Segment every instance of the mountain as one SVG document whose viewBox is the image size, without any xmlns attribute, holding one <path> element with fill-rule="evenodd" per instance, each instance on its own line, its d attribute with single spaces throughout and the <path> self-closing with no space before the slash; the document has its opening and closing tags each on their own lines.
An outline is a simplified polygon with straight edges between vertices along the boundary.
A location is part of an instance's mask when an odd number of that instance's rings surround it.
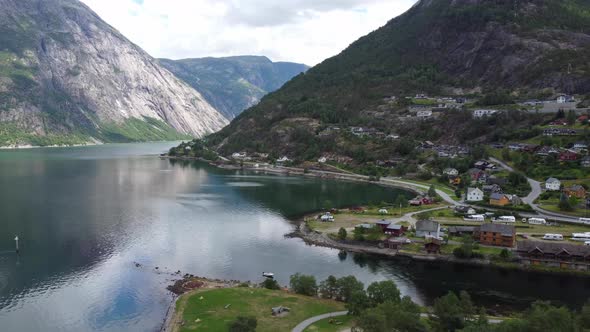
<svg viewBox="0 0 590 332">
<path fill-rule="evenodd" d="M 238 56 L 222 58 L 207 58 L 176 60 L 161 59 L 160 64 L 203 94 L 207 101 L 227 117 L 232 119 L 246 109 L 258 103 L 263 96 L 278 89 L 295 76 L 309 69 L 307 65 L 285 62 L 273 62 L 266 57 L 258 56 Z"/>
<path fill-rule="evenodd" d="M 213 108 L 199 93 L 159 65 L 157 61 L 102 20 L 89 8 L 77 0 L 0 0 L 0 102 L 0 145 L 27 144 L 41 145 L 82 143 L 96 141 L 136 141 L 168 139 L 190 136 L 200 137 L 218 130 L 227 124 L 227 119 Z"/>
<path fill-rule="evenodd" d="M 421 0 L 408 11 L 379 29 L 355 42 L 340 54 L 327 60 L 287 83 L 284 87 L 267 96 L 257 105 L 236 118 L 228 127 L 207 139 L 208 144 L 224 154 L 239 151 L 256 151 L 289 156 L 298 160 L 310 160 L 327 153 L 363 161 L 380 160 L 409 155 L 417 141 L 428 140 L 449 144 L 472 144 L 494 140 L 531 137 L 534 126 L 543 122 L 543 117 L 518 111 L 501 113 L 496 116 L 477 120 L 464 110 L 447 110 L 434 120 L 418 120 L 408 106 L 419 101 L 406 98 L 418 94 L 454 97 L 459 96 L 474 100 L 483 107 L 533 98 L 554 98 L 557 93 L 575 94 L 588 100 L 590 89 L 590 0 Z M 373 139 L 351 134 L 352 126 L 361 126 L 386 135 L 394 133 L 401 136 L 400 140 Z M 479 107 L 468 103 L 464 108 Z M 508 107 L 518 109 L 518 104 Z"/>
</svg>

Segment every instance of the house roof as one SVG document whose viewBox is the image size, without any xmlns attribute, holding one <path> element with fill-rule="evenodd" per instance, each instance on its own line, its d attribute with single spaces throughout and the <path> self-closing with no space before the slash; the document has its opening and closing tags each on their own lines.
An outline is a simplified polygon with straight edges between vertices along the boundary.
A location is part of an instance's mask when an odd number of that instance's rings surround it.
<svg viewBox="0 0 590 332">
<path fill-rule="evenodd" d="M 514 226 L 510 225 L 498 224 L 487 223 L 480 226 L 480 232 L 484 232 L 499 233 L 503 236 L 514 236 L 516 232 Z"/>
<path fill-rule="evenodd" d="M 389 230 L 401 230 L 403 226 L 398 224 L 391 224 L 386 228 Z"/>
<path fill-rule="evenodd" d="M 450 226 L 448 230 L 450 234 L 451 233 L 468 232 L 473 232 L 477 229 L 476 228 L 475 226 Z"/>
<path fill-rule="evenodd" d="M 378 220 L 377 225 L 390 225 L 391 223 L 390 221 L 382 220 L 380 221 L 379 222 Z"/>
<path fill-rule="evenodd" d="M 578 184 L 575 184 L 571 186 L 566 188 L 567 190 L 574 191 L 578 191 L 582 190 L 585 191 L 585 188 L 582 186 Z"/>
<path fill-rule="evenodd" d="M 504 198 L 505 196 L 506 198 L 506 195 L 499 193 L 493 193 L 490 195 L 490 199 L 496 200 L 500 200 Z"/>
<path fill-rule="evenodd" d="M 537 250 L 545 254 L 552 254 L 557 255 L 563 252 L 566 252 L 571 255 L 585 257 L 590 256 L 590 246 L 580 245 L 565 243 L 550 242 L 532 241 L 517 241 L 517 252 L 525 252 L 529 253 Z"/>
<path fill-rule="evenodd" d="M 440 224 L 434 221 L 428 220 L 421 220 L 416 223 L 416 231 L 434 232 L 438 231 L 440 228 Z"/>
<path fill-rule="evenodd" d="M 555 178 L 550 178 L 546 180 L 546 183 L 560 183 L 560 180 L 559 180 Z"/>
<path fill-rule="evenodd" d="M 483 193 L 479 188 L 468 188 L 468 189 L 467 193 L 469 194 L 473 192 L 484 194 Z"/>
</svg>

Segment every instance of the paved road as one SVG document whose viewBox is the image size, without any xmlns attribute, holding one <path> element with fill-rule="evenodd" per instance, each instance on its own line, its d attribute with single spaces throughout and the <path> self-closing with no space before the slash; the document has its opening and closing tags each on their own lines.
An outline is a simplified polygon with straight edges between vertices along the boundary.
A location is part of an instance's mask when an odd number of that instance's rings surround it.
<svg viewBox="0 0 590 332">
<path fill-rule="evenodd" d="M 325 314 L 313 317 L 306 320 L 297 325 L 295 328 L 293 328 L 292 332 L 303 332 L 306 328 L 315 323 L 321 320 L 329 318 L 336 317 L 344 316 L 348 314 L 348 311 L 340 311 L 342 312 L 337 312 Z"/>
<path fill-rule="evenodd" d="M 387 177 L 388 178 L 382 178 L 380 182 L 387 184 L 399 185 L 417 188 L 422 189 L 428 191 L 431 186 L 418 184 L 398 179 L 391 178 Z M 443 191 L 437 189 L 436 191 L 439 196 L 446 202 L 452 205 L 462 205 L 456 201 L 449 195 Z"/>
</svg>

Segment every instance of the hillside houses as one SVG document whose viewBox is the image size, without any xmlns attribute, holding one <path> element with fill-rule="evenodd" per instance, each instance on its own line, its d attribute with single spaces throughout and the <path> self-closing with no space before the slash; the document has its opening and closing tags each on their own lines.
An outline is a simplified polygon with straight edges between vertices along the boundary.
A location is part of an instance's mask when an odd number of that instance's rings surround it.
<svg viewBox="0 0 590 332">
<path fill-rule="evenodd" d="M 574 136 L 578 134 L 577 130 L 573 129 L 565 128 L 548 128 L 543 130 L 543 135 L 546 136 Z"/>
</svg>

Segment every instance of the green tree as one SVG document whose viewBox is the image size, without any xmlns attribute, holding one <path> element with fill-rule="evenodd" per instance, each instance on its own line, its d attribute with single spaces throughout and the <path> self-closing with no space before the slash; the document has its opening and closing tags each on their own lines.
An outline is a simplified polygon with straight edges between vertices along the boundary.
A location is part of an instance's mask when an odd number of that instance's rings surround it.
<svg viewBox="0 0 590 332">
<path fill-rule="evenodd" d="M 280 286 L 276 280 L 270 278 L 266 278 L 260 285 L 261 287 L 272 290 L 279 290 L 280 288 Z"/>
<path fill-rule="evenodd" d="M 345 277 L 340 278 L 337 282 L 338 292 L 337 298 L 338 300 L 347 302 L 353 293 L 360 292 L 364 292 L 364 287 L 363 283 L 357 280 L 354 276 L 350 275 Z"/>
<path fill-rule="evenodd" d="M 512 257 L 512 252 L 505 248 L 500 252 L 499 256 L 502 260 L 507 261 L 509 261 Z"/>
<path fill-rule="evenodd" d="M 569 200 L 569 199 L 565 193 L 562 193 L 560 197 L 560 202 L 559 200 L 558 208 L 562 211 L 572 211 L 573 209 L 573 208 Z"/>
<path fill-rule="evenodd" d="M 565 307 L 556 307 L 552 306 L 547 302 L 535 302 L 530 310 L 525 315 L 525 319 L 528 324 L 528 331 L 541 331 L 564 332 L 575 331 L 575 319 L 573 314 Z"/>
<path fill-rule="evenodd" d="M 373 306 L 379 305 L 388 301 L 396 303 L 399 303 L 400 299 L 400 292 L 396 285 L 393 281 L 387 280 L 388 281 L 375 282 L 369 285 L 367 289 L 367 294 Z"/>
<path fill-rule="evenodd" d="M 569 111 L 568 111 L 566 120 L 569 125 L 574 125 L 576 121 L 577 117 L 575 111 L 571 110 Z"/>
<path fill-rule="evenodd" d="M 398 195 L 396 198 L 395 203 L 394 203 L 396 208 L 399 208 L 400 206 L 403 208 L 407 207 L 409 205 L 408 200 L 404 195 Z"/>
<path fill-rule="evenodd" d="M 363 290 L 359 291 L 357 290 L 350 294 L 348 300 L 346 304 L 346 308 L 349 312 L 349 314 L 354 315 L 359 315 L 366 309 L 370 307 L 370 301 L 365 291 Z"/>
<path fill-rule="evenodd" d="M 319 292 L 322 298 L 331 299 L 335 299 L 338 295 L 338 280 L 335 276 L 330 275 L 327 279 L 321 282 L 319 286 Z"/>
<path fill-rule="evenodd" d="M 236 318 L 236 320 L 231 323 L 229 328 L 229 332 L 256 332 L 257 322 L 256 318 L 252 317 L 246 317 L 240 316 Z"/>
<path fill-rule="evenodd" d="M 339 229 L 338 234 L 338 238 L 341 240 L 346 240 L 347 236 L 347 232 L 345 228 L 344 229 L 343 227 Z"/>
<path fill-rule="evenodd" d="M 293 292 L 298 294 L 310 296 L 316 296 L 318 288 L 315 277 L 309 275 L 305 275 L 297 273 L 297 274 L 290 276 L 290 287 Z"/>
<path fill-rule="evenodd" d="M 437 197 L 436 189 L 434 185 L 431 185 L 428 191 L 428 195 L 433 198 Z"/>
<path fill-rule="evenodd" d="M 436 331 L 444 332 L 448 331 L 452 332 L 464 328 L 467 320 L 468 320 L 472 312 L 465 312 L 472 310 L 472 304 L 464 302 L 463 295 L 460 300 L 455 293 L 451 292 L 446 295 L 446 296 L 436 299 L 433 308 L 433 314 L 430 318 Z"/>
<path fill-rule="evenodd" d="M 583 306 L 578 317 L 578 325 L 582 330 L 586 331 L 590 330 L 590 301 Z"/>
<path fill-rule="evenodd" d="M 424 323 L 420 318 L 421 311 L 419 306 L 413 302 L 409 297 L 405 297 L 396 303 L 389 301 L 381 304 L 374 308 L 362 312 L 358 318 L 358 325 L 363 331 L 380 332 L 402 331 L 407 332 L 424 332 L 428 330 Z"/>
<path fill-rule="evenodd" d="M 511 157 L 510 152 L 508 148 L 503 148 L 502 151 L 501 156 L 502 154 L 502 159 L 506 161 L 510 161 L 511 159 Z"/>
</svg>

